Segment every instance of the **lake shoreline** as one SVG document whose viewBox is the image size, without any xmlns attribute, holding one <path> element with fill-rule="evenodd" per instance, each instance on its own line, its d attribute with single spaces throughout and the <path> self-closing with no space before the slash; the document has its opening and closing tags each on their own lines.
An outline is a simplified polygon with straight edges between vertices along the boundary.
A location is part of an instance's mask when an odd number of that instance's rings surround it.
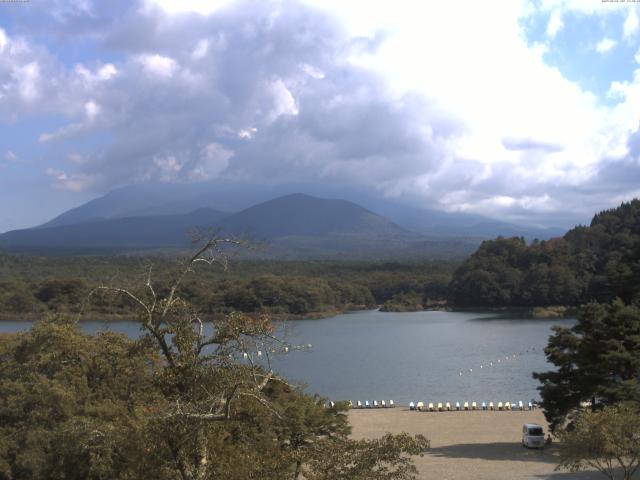
<svg viewBox="0 0 640 480">
<path fill-rule="evenodd" d="M 539 307 L 478 307 L 434 306 L 418 310 L 395 310 L 383 309 L 383 305 L 377 305 L 372 308 L 368 308 L 364 305 L 352 305 L 347 308 L 335 310 L 312 312 L 301 314 L 266 313 L 274 321 L 320 320 L 335 317 L 340 315 L 358 312 L 371 312 L 376 311 L 396 313 L 440 312 L 463 313 L 492 314 L 506 315 L 515 314 L 524 319 L 533 319 L 548 320 L 574 318 L 578 310 L 574 307 L 559 306 Z M 67 315 L 72 318 L 78 317 L 78 313 L 58 312 L 26 313 L 21 314 L 0 312 L 0 323 L 14 321 L 35 322 L 41 320 L 50 315 Z M 110 323 L 135 321 L 135 314 L 98 314 L 84 315 L 77 321 L 82 322 L 96 321 Z M 224 317 L 227 313 L 206 314 L 200 317 L 208 321 Z M 260 315 L 266 312 L 250 312 L 245 315 Z"/>
</svg>

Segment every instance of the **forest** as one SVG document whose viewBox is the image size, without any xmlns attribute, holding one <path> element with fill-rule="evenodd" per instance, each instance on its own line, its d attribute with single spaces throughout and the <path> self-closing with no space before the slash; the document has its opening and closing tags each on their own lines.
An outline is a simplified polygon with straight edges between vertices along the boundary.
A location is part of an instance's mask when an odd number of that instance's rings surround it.
<svg viewBox="0 0 640 480">
<path fill-rule="evenodd" d="M 181 293 L 180 284 L 196 274 L 196 264 L 212 263 L 217 241 L 210 241 L 165 282 L 149 273 L 140 289 L 118 285 L 101 287 L 106 301 L 126 298 L 144 334 L 138 340 L 109 332 L 92 335 L 84 334 L 73 319 L 61 314 L 46 316 L 27 332 L 0 337 L 0 479 L 165 479 L 198 480 L 210 479 L 405 480 L 414 479 L 417 472 L 411 457 L 424 454 L 430 443 L 424 436 L 388 435 L 372 440 L 350 440 L 346 401 L 327 406 L 325 399 L 310 396 L 272 370 L 260 351 L 283 354 L 299 348 L 276 336 L 270 317 L 234 313 L 205 320 Z"/>
<path fill-rule="evenodd" d="M 461 306 L 536 306 L 559 305 L 577 306 L 591 301 L 608 302 L 618 297 L 627 303 L 640 303 L 640 200 L 636 199 L 612 209 L 601 212 L 594 216 L 589 226 L 576 226 L 562 237 L 545 241 L 534 241 L 529 245 L 521 238 L 501 238 L 483 242 L 479 249 L 455 271 L 449 287 L 449 298 L 453 304 Z"/>
<path fill-rule="evenodd" d="M 231 260 L 227 269 L 209 269 L 181 284 L 181 294 L 188 299 L 205 315 L 225 314 L 234 311 L 249 313 L 265 312 L 275 317 L 291 318 L 325 316 L 349 310 L 373 308 L 378 304 L 389 310 L 420 309 L 446 299 L 448 283 L 456 266 L 453 262 L 436 261 L 402 262 L 261 261 Z M 129 301 L 120 298 L 115 304 L 95 296 L 89 297 L 89 292 L 99 286 L 118 284 L 132 286 L 142 284 L 151 269 L 156 279 L 169 279 L 182 264 L 168 257 L 102 256 L 36 256 L 0 254 L 0 316 L 4 318 L 37 318 L 46 313 L 66 313 L 81 314 L 83 318 L 116 318 L 130 315 L 133 310 Z"/>
</svg>

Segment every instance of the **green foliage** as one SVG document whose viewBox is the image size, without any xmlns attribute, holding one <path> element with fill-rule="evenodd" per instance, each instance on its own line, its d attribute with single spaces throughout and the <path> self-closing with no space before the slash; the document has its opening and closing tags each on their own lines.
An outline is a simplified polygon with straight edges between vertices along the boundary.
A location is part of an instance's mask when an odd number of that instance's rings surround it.
<svg viewBox="0 0 640 480">
<path fill-rule="evenodd" d="M 403 312 L 423 310 L 425 307 L 423 297 L 417 292 L 411 292 L 409 293 L 399 293 L 395 295 L 389 300 L 385 302 L 381 308 L 381 311 L 388 311 Z"/>
<path fill-rule="evenodd" d="M 343 478 L 358 479 L 414 479 L 415 470 L 409 456 L 422 453 L 429 445 L 423 437 L 387 436 L 378 440 L 350 441 L 345 402 L 325 409 L 323 399 L 312 398 L 270 369 L 269 356 L 297 349 L 276 337 L 269 316 L 237 313 L 203 318 L 185 293 L 191 290 L 182 288 L 199 265 L 217 262 L 219 241 L 211 241 L 185 263 L 170 282 L 154 280 L 149 269 L 140 288 L 101 286 L 91 294 L 106 305 L 107 300 L 136 313 L 144 334 L 137 340 L 114 334 L 86 335 L 62 316 L 38 323 L 28 332 L 0 337 L 0 480 L 35 478 L 62 479 L 164 479 L 201 480 L 218 478 L 232 480 L 258 479 L 262 480 Z M 323 283 L 317 290 L 301 284 L 293 294 L 273 277 L 274 287 L 266 277 L 253 285 L 263 298 L 276 292 L 318 303 L 332 294 Z M 76 291 L 66 282 L 52 283 L 40 290 L 53 299 Z"/>
<path fill-rule="evenodd" d="M 631 480 L 634 474 L 638 470 L 640 461 L 640 411 L 636 408 L 620 405 L 607 407 L 600 411 L 593 412 L 585 411 L 578 416 L 571 429 L 564 429 L 559 432 L 559 437 L 561 441 L 561 455 L 559 467 L 575 472 L 591 467 L 596 469 L 611 480 L 618 478 L 625 480 Z"/>
<path fill-rule="evenodd" d="M 502 306 L 579 305 L 592 300 L 608 302 L 617 296 L 627 302 L 640 302 L 640 200 L 634 200 L 615 209 L 602 212 L 593 217 L 590 227 L 579 226 L 569 231 L 564 237 L 541 242 L 535 241 L 528 246 L 522 238 L 501 238 L 483 243 L 477 251 L 455 272 L 450 287 L 450 297 L 456 305 L 481 306 Z"/>
<path fill-rule="evenodd" d="M 428 440 L 421 435 L 412 437 L 407 434 L 393 435 L 388 434 L 378 439 L 357 441 L 341 439 L 324 440 L 317 445 L 315 453 L 310 462 L 310 471 L 305 473 L 305 477 L 309 480 L 409 480 L 415 478 L 417 471 L 411 460 L 407 455 L 422 456 L 430 445 Z"/>
<path fill-rule="evenodd" d="M 140 406 L 154 403 L 153 375 L 159 358 L 144 342 L 136 343 L 121 335 L 106 333 L 90 336 L 79 333 L 75 326 L 60 317 L 38 322 L 28 333 L 0 337 L 0 467 L 0 478 L 9 479 L 19 478 L 84 479 L 135 478 L 139 449 L 131 446 L 146 422 Z"/>
<path fill-rule="evenodd" d="M 543 401 L 546 418 L 554 429 L 563 424 L 566 418 L 579 409 L 580 402 L 589 401 L 612 405 L 622 401 L 630 401 L 640 405 L 640 308 L 633 306 L 625 306 L 621 300 L 617 299 L 608 305 L 590 303 L 582 308 L 576 325 L 570 329 L 563 327 L 554 327 L 554 331 L 545 350 L 547 358 L 557 369 L 534 375 L 542 384 L 539 388 Z"/>
<path fill-rule="evenodd" d="M 214 270 L 204 271 L 196 278 L 188 278 L 180 285 L 180 294 L 204 314 L 210 315 L 241 311 L 247 313 L 267 313 L 280 317 L 293 317 L 323 315 L 354 309 L 367 309 L 386 302 L 396 295 L 404 294 L 438 300 L 444 299 L 454 265 L 447 263 L 424 262 L 408 263 L 393 262 L 383 263 L 347 262 L 241 261 L 234 264 L 229 273 L 224 275 Z M 166 258 L 128 257 L 41 257 L 0 254 L 0 315 L 10 319 L 20 316 L 36 317 L 47 312 L 82 313 L 84 317 L 93 319 L 114 316 L 130 316 L 135 311 L 134 304 L 125 298 L 110 299 L 94 296 L 91 303 L 85 301 L 91 288 L 97 285 L 127 284 L 132 285 L 145 283 L 142 273 L 153 263 L 155 279 L 164 283 L 175 273 L 176 263 Z"/>
</svg>

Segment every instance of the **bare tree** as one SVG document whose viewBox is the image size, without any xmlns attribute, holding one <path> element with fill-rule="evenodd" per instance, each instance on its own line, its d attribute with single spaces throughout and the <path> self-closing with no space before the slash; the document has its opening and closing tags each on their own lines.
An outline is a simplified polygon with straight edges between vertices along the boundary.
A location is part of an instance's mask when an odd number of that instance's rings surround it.
<svg viewBox="0 0 640 480">
<path fill-rule="evenodd" d="M 229 259 L 224 249 L 243 245 L 242 241 L 228 238 L 207 240 L 183 265 L 172 283 L 159 294 L 153 279 L 151 267 L 148 272 L 143 291 L 109 285 L 102 285 L 93 290 L 91 296 L 103 292 L 125 297 L 137 306 L 139 322 L 148 340 L 154 342 L 160 351 L 165 363 L 159 382 L 163 393 L 163 408 L 155 414 L 156 427 L 166 432 L 165 438 L 176 468 L 183 480 L 198 480 L 211 477 L 209 439 L 213 422 L 229 422 L 234 416 L 234 404 L 241 399 L 253 402 L 277 418 L 282 418 L 282 414 L 263 392 L 270 381 L 285 381 L 277 376 L 271 368 L 271 355 L 297 349 L 274 334 L 274 327 L 267 315 L 251 316 L 235 313 L 222 317 L 203 318 L 179 292 L 185 278 L 194 272 L 198 265 L 220 264 L 226 270 Z"/>
</svg>

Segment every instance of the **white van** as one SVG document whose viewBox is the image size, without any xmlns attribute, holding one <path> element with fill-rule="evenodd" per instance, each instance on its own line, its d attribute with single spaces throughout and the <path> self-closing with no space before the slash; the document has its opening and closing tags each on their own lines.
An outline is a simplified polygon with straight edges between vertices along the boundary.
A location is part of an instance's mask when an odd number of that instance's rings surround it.
<svg viewBox="0 0 640 480">
<path fill-rule="evenodd" d="M 537 424 L 530 424 L 528 423 L 523 425 L 522 436 L 522 443 L 523 447 L 528 448 L 544 448 L 545 442 L 544 432 L 543 427 Z"/>
</svg>

